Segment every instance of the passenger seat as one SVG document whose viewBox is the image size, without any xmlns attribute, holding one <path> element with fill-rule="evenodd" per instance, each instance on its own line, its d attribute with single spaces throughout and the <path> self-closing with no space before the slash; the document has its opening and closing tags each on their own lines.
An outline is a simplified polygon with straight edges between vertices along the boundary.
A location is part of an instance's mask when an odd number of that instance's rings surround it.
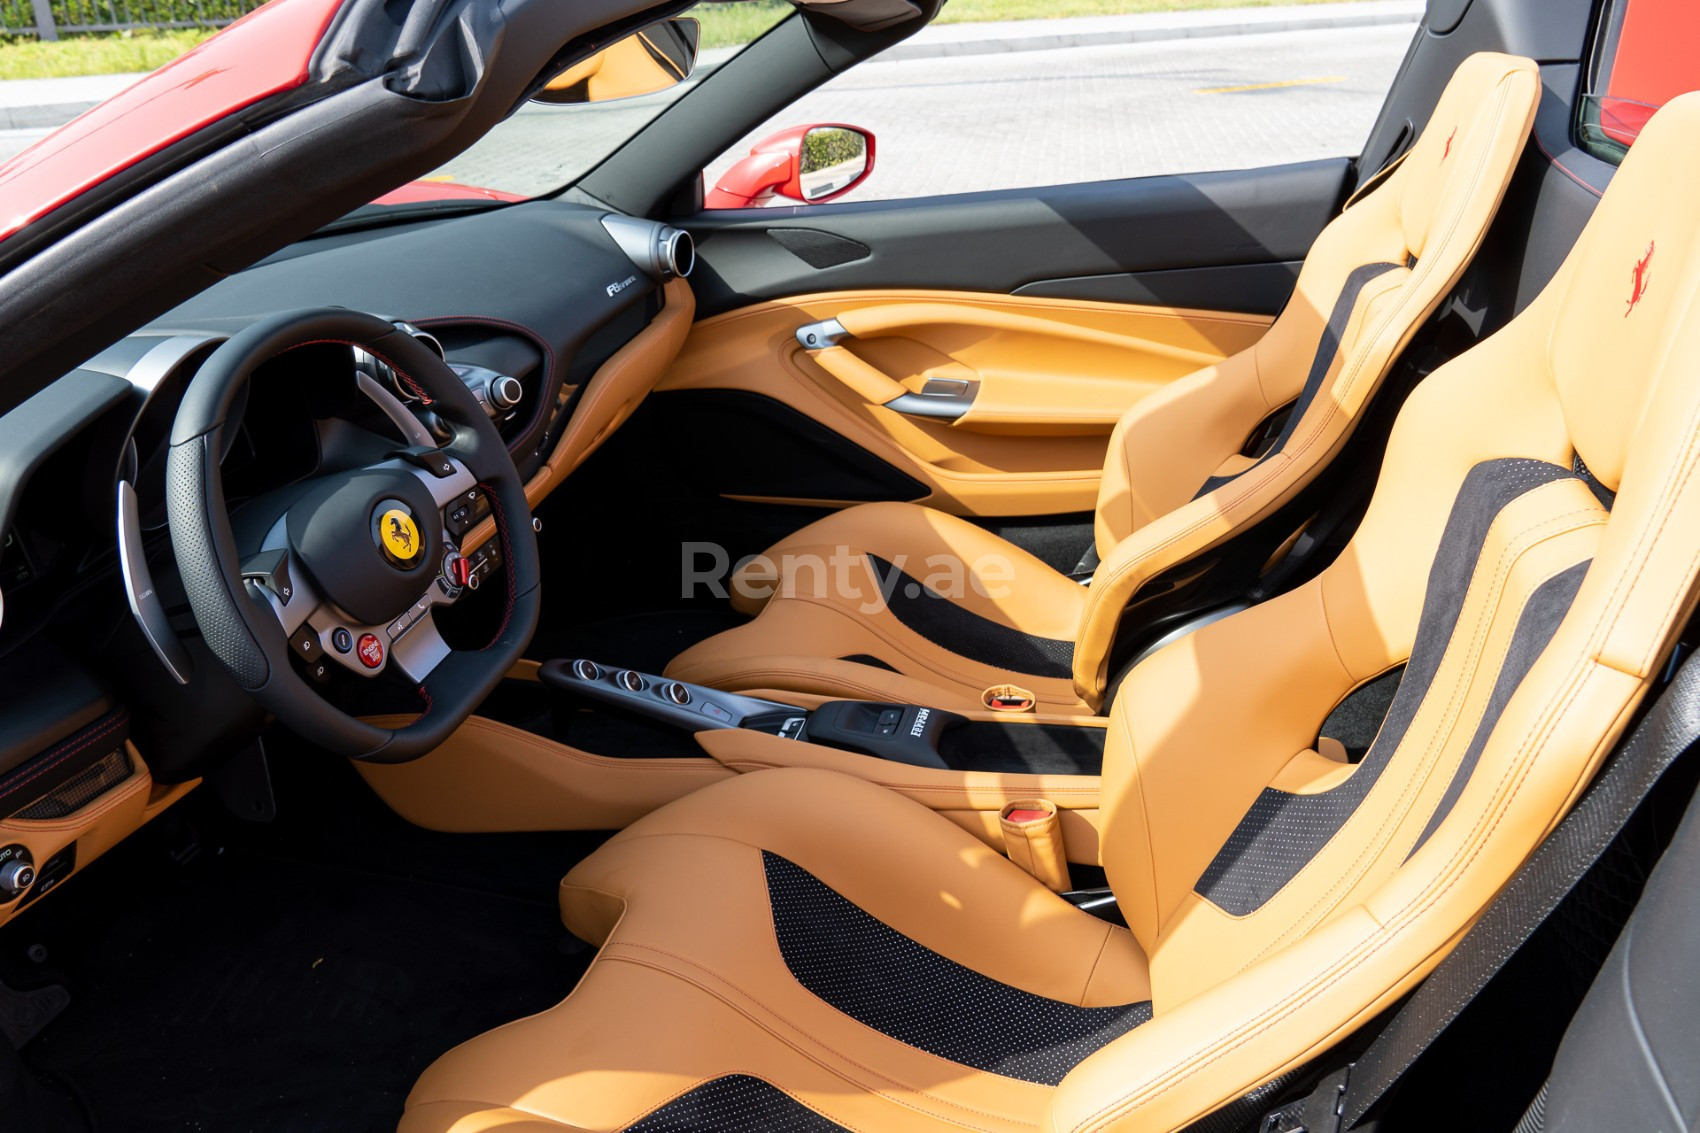
<svg viewBox="0 0 1700 1133">
<path fill-rule="evenodd" d="M 852 507 L 802 528 L 734 577 L 733 604 L 754 619 L 686 650 L 666 670 L 674 678 L 730 689 L 794 692 L 983 710 L 994 687 L 1013 686 L 1041 712 L 1093 714 L 1104 702 L 1112 642 L 1127 606 L 1151 583 L 1271 516 L 1317 476 L 1340 450 L 1412 335 L 1451 291 L 1483 241 L 1525 143 L 1540 94 L 1538 67 L 1529 59 L 1482 52 L 1461 64 L 1408 157 L 1320 233 L 1285 309 L 1258 344 L 1139 401 L 1113 431 L 1095 517 L 1097 575 L 1087 587 L 963 518 L 911 503 L 876 503 Z M 1261 451 L 1243 452 L 1259 433 L 1274 435 Z"/>
</svg>

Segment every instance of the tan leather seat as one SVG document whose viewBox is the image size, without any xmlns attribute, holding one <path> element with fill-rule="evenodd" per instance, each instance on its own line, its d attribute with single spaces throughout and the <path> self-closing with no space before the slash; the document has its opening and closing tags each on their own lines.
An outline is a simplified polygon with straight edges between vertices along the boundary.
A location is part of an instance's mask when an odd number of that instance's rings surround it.
<svg viewBox="0 0 1700 1133">
<path fill-rule="evenodd" d="M 883 788 L 817 769 L 760 771 L 708 787 L 637 822 L 572 870 L 560 891 L 565 923 L 603 948 L 565 1003 L 465 1043 L 429 1068 L 409 1098 L 404 1130 L 810 1130 L 1172 1130 L 1320 1053 L 1392 1002 L 1434 966 L 1583 789 L 1653 682 L 1694 604 L 1700 554 L 1700 217 L 1683 190 L 1700 178 L 1700 93 L 1675 99 L 1648 125 L 1553 284 L 1504 330 L 1429 377 L 1402 409 L 1368 513 L 1345 553 L 1312 582 L 1173 643 L 1135 667 L 1115 703 L 1105 767 L 1102 861 L 1130 927 L 1113 927 L 1076 909 L 947 820 Z M 1403 664 L 1402 684 L 1372 749 L 1354 766 L 1313 751 L 1321 721 L 1355 687 Z"/>
<path fill-rule="evenodd" d="M 1102 560 L 1090 587 L 1081 587 L 1043 562 L 968 522 L 918 505 L 884 503 L 848 508 L 796 532 L 734 578 L 733 602 L 755 619 L 687 650 L 671 663 L 667 675 L 711 686 L 911 701 L 942 707 L 980 707 L 987 688 L 1011 682 L 1033 693 L 1041 710 L 1087 713 L 1102 705 L 1112 640 L 1125 610 L 1144 586 L 1269 517 L 1308 484 L 1342 446 L 1405 344 L 1456 283 L 1482 241 L 1525 143 L 1539 96 L 1538 68 L 1528 59 L 1480 53 L 1461 65 L 1406 161 L 1323 230 L 1307 258 L 1290 303 L 1258 344 L 1141 400 L 1122 418 L 1111 438 L 1096 511 L 1095 550 Z M 1242 456 L 1249 439 L 1289 405 L 1292 410 L 1264 455 Z"/>
</svg>

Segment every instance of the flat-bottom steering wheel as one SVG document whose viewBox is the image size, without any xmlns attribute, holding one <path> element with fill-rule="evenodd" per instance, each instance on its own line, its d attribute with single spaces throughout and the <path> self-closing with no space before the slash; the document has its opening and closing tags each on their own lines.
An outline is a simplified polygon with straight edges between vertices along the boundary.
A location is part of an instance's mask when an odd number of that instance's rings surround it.
<svg viewBox="0 0 1700 1133">
<path fill-rule="evenodd" d="M 385 320 L 340 308 L 287 313 L 256 323 L 221 345 L 199 369 L 180 404 L 173 426 L 167 472 L 167 502 L 172 542 L 192 609 L 209 648 L 239 684 L 283 724 L 322 748 L 357 759 L 395 763 L 420 757 L 442 743 L 501 681 L 522 654 L 536 626 L 540 606 L 538 553 L 523 483 L 497 430 L 458 376 L 431 349 Z M 453 438 L 441 448 L 412 447 L 376 464 L 313 479 L 254 546 L 237 546 L 219 471 L 234 413 L 254 369 L 289 349 L 323 343 L 347 344 L 379 360 L 450 428 Z M 433 624 L 433 610 L 458 599 L 470 578 L 444 514 L 486 498 L 496 529 L 485 584 L 504 594 L 505 608 L 497 635 L 482 650 L 451 649 Z M 342 711 L 317 693 L 292 664 L 292 657 L 330 659 L 363 676 L 398 670 L 417 686 L 420 716 L 399 729 L 381 728 Z"/>
</svg>

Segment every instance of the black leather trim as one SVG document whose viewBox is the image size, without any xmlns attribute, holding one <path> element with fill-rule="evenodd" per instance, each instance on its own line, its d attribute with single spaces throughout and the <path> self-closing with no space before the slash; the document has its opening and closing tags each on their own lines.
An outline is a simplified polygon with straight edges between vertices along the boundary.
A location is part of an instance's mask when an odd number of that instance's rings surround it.
<svg viewBox="0 0 1700 1133">
<path fill-rule="evenodd" d="M 0 816 L 9 816 L 29 806 L 123 745 L 128 736 L 130 717 L 127 710 L 117 707 L 17 768 L 0 780 Z"/>
<path fill-rule="evenodd" d="M 1478 463 L 1465 477 L 1444 530 L 1428 580 L 1416 638 L 1403 677 L 1379 734 L 1354 773 L 1334 789 L 1303 796 L 1265 787 L 1199 879 L 1195 892 L 1232 915 L 1245 916 L 1261 907 L 1305 867 L 1351 817 L 1393 759 L 1431 687 L 1456 628 L 1476 565 L 1493 521 L 1510 502 L 1546 483 L 1576 477 L 1566 468 L 1533 459 L 1505 458 Z"/>
<path fill-rule="evenodd" d="M 884 559 L 869 553 L 867 557 L 891 612 L 898 621 L 927 640 L 962 657 L 1016 673 L 1067 680 L 1072 674 L 1074 641 L 1034 636 L 981 616 L 935 592 Z"/>
<path fill-rule="evenodd" d="M 959 1064 L 1008 1077 L 1054 1086 L 1082 1059 L 1153 1017 L 1150 1001 L 1088 1008 L 1039 996 L 999 982 L 936 953 L 870 915 L 799 866 L 778 855 L 762 851 L 776 935 L 785 965 L 802 986 L 842 1013 L 898 1041 Z"/>
<path fill-rule="evenodd" d="M 1363 290 L 1371 281 L 1403 265 L 1387 262 L 1360 265 L 1348 275 L 1321 336 L 1302 390 L 1291 409 L 1276 440 L 1256 463 L 1234 475 L 1209 477 L 1193 498 L 1198 499 L 1229 483 L 1283 449 L 1321 389 L 1336 356 L 1346 328 Z"/>
<path fill-rule="evenodd" d="M 762 1079 L 740 1074 L 709 1080 L 657 1109 L 627 1128 L 627 1133 L 751 1133 L 758 1130 L 768 1133 L 828 1133 L 846 1128 L 831 1121 Z"/>
</svg>

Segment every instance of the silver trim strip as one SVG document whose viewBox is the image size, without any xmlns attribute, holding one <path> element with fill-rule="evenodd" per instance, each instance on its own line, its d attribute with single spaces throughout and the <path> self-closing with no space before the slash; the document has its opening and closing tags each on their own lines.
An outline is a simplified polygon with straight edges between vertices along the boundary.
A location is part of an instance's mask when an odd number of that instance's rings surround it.
<svg viewBox="0 0 1700 1133">
<path fill-rule="evenodd" d="M 911 416 L 953 422 L 965 415 L 972 406 L 978 391 L 979 382 L 965 382 L 965 392 L 945 394 L 907 393 L 882 404 L 885 408 Z"/>
<path fill-rule="evenodd" d="M 828 319 L 799 327 L 796 333 L 797 342 L 806 350 L 818 350 L 837 345 L 845 338 L 853 337 L 837 319 Z"/>
<path fill-rule="evenodd" d="M 190 661 L 187 652 L 171 627 L 151 578 L 144 554 L 137 496 L 129 480 L 119 480 L 117 486 L 117 534 L 120 563 L 130 609 L 143 635 L 158 658 L 173 678 L 181 685 L 189 685 Z"/>
<path fill-rule="evenodd" d="M 355 369 L 357 387 L 394 423 L 413 447 L 438 448 L 436 440 L 413 414 L 407 410 L 400 400 L 375 378 L 364 370 Z"/>
<path fill-rule="evenodd" d="M 192 353 L 208 343 L 227 341 L 223 336 L 200 334 L 186 334 L 169 338 L 150 349 L 125 373 L 125 379 L 137 389 L 150 393 Z"/>
</svg>

